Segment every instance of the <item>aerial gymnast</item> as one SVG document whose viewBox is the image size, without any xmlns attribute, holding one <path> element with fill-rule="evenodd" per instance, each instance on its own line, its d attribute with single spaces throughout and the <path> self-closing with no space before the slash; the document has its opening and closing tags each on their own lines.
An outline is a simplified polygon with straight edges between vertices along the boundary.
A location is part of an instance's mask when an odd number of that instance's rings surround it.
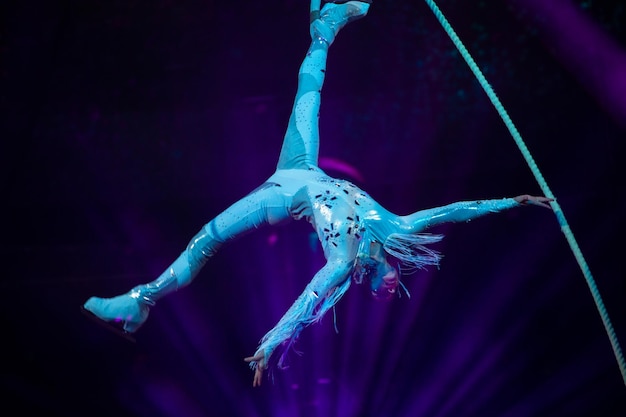
<svg viewBox="0 0 626 417">
<path fill-rule="evenodd" d="M 274 327 L 262 337 L 253 355 L 244 359 L 254 372 L 253 386 L 260 386 L 264 371 L 272 366 L 283 367 L 286 354 L 306 327 L 320 320 L 342 297 L 352 284 L 368 284 L 375 299 L 388 300 L 400 296 L 401 276 L 416 269 L 439 265 L 441 254 L 428 246 L 441 240 L 443 235 L 424 233 L 428 228 L 445 223 L 468 221 L 488 214 L 526 205 L 534 205 L 549 208 L 550 198 L 527 195 L 508 198 L 458 202 L 405 215 L 398 215 L 388 211 L 363 190 L 346 180 L 330 177 L 318 165 L 319 135 L 318 127 L 321 92 L 326 73 L 327 54 L 337 35 L 347 24 L 365 17 L 371 5 L 371 0 L 326 2 L 321 9 L 319 0 L 311 0 L 309 23 L 311 42 L 299 69 L 297 91 L 275 171 L 257 188 L 227 208 L 203 226 L 169 267 L 153 281 L 136 286 L 126 293 L 110 298 L 90 297 L 82 307 L 86 314 L 124 335 L 131 336 L 146 322 L 150 311 L 160 299 L 190 284 L 208 261 L 222 246 L 264 226 L 281 224 L 296 220 L 308 221 L 317 234 L 326 262 L 313 276 L 303 291 Z"/>
</svg>

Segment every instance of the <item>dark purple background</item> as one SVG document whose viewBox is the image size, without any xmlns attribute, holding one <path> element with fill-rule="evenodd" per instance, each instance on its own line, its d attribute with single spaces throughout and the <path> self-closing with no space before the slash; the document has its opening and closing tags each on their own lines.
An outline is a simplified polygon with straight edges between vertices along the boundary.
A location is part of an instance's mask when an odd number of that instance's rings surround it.
<svg viewBox="0 0 626 417">
<path fill-rule="evenodd" d="M 307 223 L 261 230 L 221 250 L 191 286 L 160 301 L 132 345 L 82 317 L 78 308 L 90 295 L 113 296 L 155 278 L 180 253 L 203 224 L 272 174 L 295 91 L 298 67 L 309 43 L 307 1 L 27 1 L 4 4 L 1 70 L 2 195 L 4 219 L 2 280 L 3 356 L 0 378 L 4 408 L 16 416 L 232 416 L 445 417 L 626 416 L 626 387 L 593 296 L 553 213 L 533 206 L 435 230 L 447 236 L 437 247 L 445 256 L 441 268 L 404 277 L 411 295 L 386 304 L 374 303 L 364 286 L 354 286 L 336 307 L 337 335 L 331 314 L 304 332 L 288 368 L 253 390 L 252 373 L 243 361 L 298 295 L 324 259 Z M 543 193 L 508 130 L 425 2 L 376 1 L 367 18 L 344 29 L 331 49 L 321 112 L 321 157 L 329 173 L 343 176 L 328 161 L 336 160 L 358 169 L 350 178 L 392 211 L 403 214 L 456 201 Z M 439 5 L 497 93 L 562 208 L 593 275 L 619 340 L 626 344 L 626 275 L 623 260 L 626 200 L 624 192 L 626 117 L 626 6 L 621 1 L 513 0 L 500 2 L 440 0 Z"/>
</svg>

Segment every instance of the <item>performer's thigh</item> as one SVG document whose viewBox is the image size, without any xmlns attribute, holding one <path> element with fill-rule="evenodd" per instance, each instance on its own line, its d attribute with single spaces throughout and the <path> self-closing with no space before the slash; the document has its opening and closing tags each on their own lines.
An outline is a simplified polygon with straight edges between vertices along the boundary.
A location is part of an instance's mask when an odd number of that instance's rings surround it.
<svg viewBox="0 0 626 417">
<path fill-rule="evenodd" d="M 320 102 L 319 86 L 311 76 L 303 73 L 300 77 L 301 84 L 297 95 L 284 139 L 277 167 L 279 169 L 289 169 L 300 168 L 305 169 L 310 166 L 317 166 L 319 149 L 319 138 L 318 121 Z"/>
<path fill-rule="evenodd" d="M 277 191 L 281 188 L 270 184 L 261 187 L 236 202 L 218 215 L 210 222 L 205 226 L 214 237 L 220 241 L 225 241 L 234 239 L 240 236 L 269 224 L 276 224 L 281 223 L 290 219 L 287 199 Z"/>
</svg>

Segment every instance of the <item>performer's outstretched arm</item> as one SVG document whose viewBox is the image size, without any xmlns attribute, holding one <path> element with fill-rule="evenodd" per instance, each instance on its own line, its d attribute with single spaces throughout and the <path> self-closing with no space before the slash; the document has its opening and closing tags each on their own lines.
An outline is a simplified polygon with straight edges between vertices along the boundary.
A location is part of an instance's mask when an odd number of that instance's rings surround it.
<svg viewBox="0 0 626 417">
<path fill-rule="evenodd" d="M 495 213 L 523 205 L 531 204 L 547 208 L 550 208 L 549 202 L 553 200 L 545 197 L 525 195 L 522 195 L 512 198 L 495 199 L 457 202 L 444 206 L 430 209 L 422 210 L 407 216 L 401 216 L 407 227 L 409 233 L 417 233 L 430 227 L 445 223 L 469 221 L 490 213 Z"/>
<path fill-rule="evenodd" d="M 255 371 L 253 386 L 259 386 L 262 381 L 263 371 L 267 368 L 269 359 L 278 346 L 285 344 L 283 354 L 284 356 L 296 340 L 303 329 L 309 325 L 322 319 L 326 312 L 336 304 L 350 286 L 350 274 L 353 263 L 353 259 L 349 261 L 345 258 L 335 256 L 326 263 L 324 267 L 317 272 L 312 280 L 305 289 L 279 321 L 262 339 L 254 355 L 245 359 Z M 278 362 L 278 368 L 284 364 L 282 355 Z"/>
</svg>

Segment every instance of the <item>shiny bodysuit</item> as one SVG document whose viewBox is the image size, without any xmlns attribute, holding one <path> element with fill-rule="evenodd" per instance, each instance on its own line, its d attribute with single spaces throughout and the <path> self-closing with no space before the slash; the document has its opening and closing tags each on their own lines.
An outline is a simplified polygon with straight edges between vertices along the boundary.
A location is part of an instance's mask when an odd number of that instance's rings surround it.
<svg viewBox="0 0 626 417">
<path fill-rule="evenodd" d="M 327 53 L 331 42 L 313 34 L 311 44 L 299 70 L 297 91 L 276 170 L 262 185 L 223 211 L 204 226 L 175 261 L 154 281 L 134 288 L 126 294 L 111 298 L 91 297 L 83 307 L 105 322 L 120 322 L 126 332 L 133 333 L 146 321 L 150 309 L 158 299 L 191 283 L 205 264 L 224 244 L 266 225 L 276 225 L 292 220 L 307 220 L 313 227 L 323 248 L 326 263 L 312 278 L 304 290 L 277 324 L 261 340 L 256 352 L 264 354 L 265 365 L 276 348 L 282 344 L 288 347 L 305 327 L 318 320 L 336 304 L 349 287 L 357 258 L 369 256 L 370 243 L 383 243 L 394 233 L 407 234 L 418 234 L 430 227 L 446 222 L 467 221 L 485 214 L 504 210 L 519 205 L 511 198 L 492 200 L 459 202 L 402 216 L 389 212 L 362 190 L 349 182 L 328 176 L 318 166 L 319 135 L 318 124 L 321 91 L 325 76 Z M 250 365 L 254 368 L 259 365 L 253 361 Z"/>
</svg>

